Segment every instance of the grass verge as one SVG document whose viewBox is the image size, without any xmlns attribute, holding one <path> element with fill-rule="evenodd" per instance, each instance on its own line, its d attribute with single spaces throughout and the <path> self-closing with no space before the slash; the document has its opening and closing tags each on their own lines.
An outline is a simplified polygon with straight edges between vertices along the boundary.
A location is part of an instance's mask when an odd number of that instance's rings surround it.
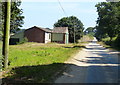
<svg viewBox="0 0 120 85">
<path fill-rule="evenodd" d="M 109 37 L 106 38 L 104 38 L 103 37 L 102 42 L 98 42 L 101 44 L 105 47 L 107 48 L 114 49 L 120 51 L 120 45 L 118 45 L 120 41 L 116 41 L 117 37 L 114 37 L 111 42 Z"/>
<path fill-rule="evenodd" d="M 2 70 L 2 41 L 0 41 L 0 73 Z"/>
<path fill-rule="evenodd" d="M 89 35 L 85 35 L 79 40 L 77 41 L 81 43 L 84 42 L 82 43 L 87 43 L 93 40 L 95 38 L 93 36 Z"/>
<path fill-rule="evenodd" d="M 64 63 L 69 57 L 77 52 L 80 48 L 85 47 L 78 44 L 71 44 L 67 45 L 61 44 L 48 44 L 30 43 L 26 43 L 21 45 L 16 45 L 10 46 L 9 63 L 9 69 L 11 69 L 11 71 L 4 75 L 3 76 L 3 82 L 10 82 L 14 83 L 17 82 L 32 83 L 30 82 L 39 83 L 46 83 L 51 82 L 52 77 L 53 77 L 55 73 L 61 70 L 65 64 Z"/>
<path fill-rule="evenodd" d="M 116 46 L 112 45 L 113 46 L 109 45 L 105 44 L 107 43 L 101 42 L 97 42 L 102 45 L 106 48 L 113 49 L 111 50 L 116 50 L 120 51 L 120 48 Z"/>
</svg>

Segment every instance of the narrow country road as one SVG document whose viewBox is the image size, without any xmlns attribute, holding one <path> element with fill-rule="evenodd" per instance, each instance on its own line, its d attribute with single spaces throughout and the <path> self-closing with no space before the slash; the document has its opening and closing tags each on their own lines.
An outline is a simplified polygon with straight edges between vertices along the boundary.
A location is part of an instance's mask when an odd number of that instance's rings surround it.
<svg viewBox="0 0 120 85">
<path fill-rule="evenodd" d="M 69 68 L 68 68 L 64 71 L 62 75 L 55 80 L 55 83 L 118 83 L 120 80 L 119 75 L 118 77 L 119 63 L 120 60 L 118 58 L 120 53 L 117 51 L 115 51 L 107 49 L 100 45 L 96 43 L 97 41 L 94 37 L 94 40 L 90 43 L 86 45 L 86 48 L 85 48 L 81 51 L 74 57 L 73 57 L 67 61 L 65 63 L 69 65 Z"/>
</svg>

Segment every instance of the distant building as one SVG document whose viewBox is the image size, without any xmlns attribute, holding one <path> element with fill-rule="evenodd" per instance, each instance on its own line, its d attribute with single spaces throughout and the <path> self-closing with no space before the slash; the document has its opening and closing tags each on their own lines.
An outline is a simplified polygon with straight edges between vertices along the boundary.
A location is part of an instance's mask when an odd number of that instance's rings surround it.
<svg viewBox="0 0 120 85">
<path fill-rule="evenodd" d="M 42 43 L 46 43 L 51 42 L 51 33 L 52 31 L 51 30 L 47 28 L 43 28 L 34 26 L 35 27 L 28 28 L 30 29 L 25 30 L 24 34 L 26 38 L 27 38 L 29 42 L 35 42 Z"/>
<path fill-rule="evenodd" d="M 23 30 L 11 36 L 10 40 L 10 44 L 16 44 L 17 42 L 21 42 L 21 41 L 25 39 L 23 38 L 27 38 L 28 42 L 32 42 L 45 43 L 54 42 L 58 43 L 62 43 L 67 44 L 68 42 L 69 35 L 68 31 L 68 27 L 55 27 L 54 29 L 44 28 L 39 27 L 35 26 L 28 29 L 24 30 Z"/>
<path fill-rule="evenodd" d="M 21 30 L 14 34 L 10 35 L 10 42 L 8 42 L 12 45 L 19 43 L 17 42 L 22 42 L 24 39 L 24 33 L 25 29 L 21 29 Z"/>
<path fill-rule="evenodd" d="M 63 43 L 67 44 L 69 39 L 67 38 L 69 38 L 68 27 L 56 27 L 53 29 L 52 36 L 52 42 Z"/>
</svg>

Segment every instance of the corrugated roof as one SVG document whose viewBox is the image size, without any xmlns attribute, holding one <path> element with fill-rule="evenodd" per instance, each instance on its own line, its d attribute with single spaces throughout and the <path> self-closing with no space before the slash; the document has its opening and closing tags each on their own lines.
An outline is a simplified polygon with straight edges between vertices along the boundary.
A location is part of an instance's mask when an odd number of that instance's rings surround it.
<svg viewBox="0 0 120 85">
<path fill-rule="evenodd" d="M 53 33 L 68 33 L 68 27 L 56 27 L 53 29 Z"/>
</svg>

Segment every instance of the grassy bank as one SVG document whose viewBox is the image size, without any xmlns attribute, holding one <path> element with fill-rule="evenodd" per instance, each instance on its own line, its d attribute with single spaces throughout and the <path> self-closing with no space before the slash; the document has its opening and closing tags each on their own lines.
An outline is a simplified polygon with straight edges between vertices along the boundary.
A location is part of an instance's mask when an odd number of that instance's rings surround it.
<svg viewBox="0 0 120 85">
<path fill-rule="evenodd" d="M 88 34 L 89 35 L 85 35 L 77 42 L 81 42 L 79 43 L 84 42 L 89 42 L 93 40 L 93 36 Z"/>
<path fill-rule="evenodd" d="M 115 49 L 120 51 L 120 44 L 118 43 L 118 41 L 116 41 L 116 39 L 117 37 L 115 37 L 112 39 L 112 41 L 110 41 L 110 38 L 108 37 L 107 38 L 103 38 L 101 42 L 98 42 L 107 48 L 106 48 Z M 118 44 L 119 44 L 119 45 Z"/>
<path fill-rule="evenodd" d="M 0 41 L 0 55 L 2 52 L 1 53 L 2 50 L 2 41 Z"/>
<path fill-rule="evenodd" d="M 0 41 L 0 72 L 2 69 L 2 41 Z"/>
<path fill-rule="evenodd" d="M 39 83 L 46 82 L 50 82 L 53 75 L 57 73 L 61 69 L 62 69 L 64 65 L 64 61 L 66 61 L 70 56 L 74 54 L 81 48 L 83 47 L 78 44 L 71 44 L 67 45 L 61 44 L 47 44 L 29 43 L 25 43 L 27 44 L 17 45 L 10 46 L 9 63 L 9 69 L 13 69 L 10 72 L 5 75 L 4 76 L 3 82 L 35 82 Z"/>
</svg>

